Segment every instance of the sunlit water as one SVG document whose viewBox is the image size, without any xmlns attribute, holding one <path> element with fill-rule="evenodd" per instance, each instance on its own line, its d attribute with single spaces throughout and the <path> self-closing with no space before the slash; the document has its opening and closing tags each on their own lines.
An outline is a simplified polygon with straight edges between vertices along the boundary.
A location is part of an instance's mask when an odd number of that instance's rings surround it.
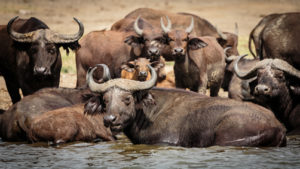
<svg viewBox="0 0 300 169">
<path fill-rule="evenodd" d="M 300 168 L 300 136 L 288 137 L 288 143 L 287 147 L 263 148 L 235 147 L 223 147 L 215 146 L 207 148 L 190 148 L 163 146 L 135 145 L 131 144 L 129 140 L 124 136 L 119 136 L 121 139 L 116 142 L 110 142 L 88 143 L 77 142 L 53 147 L 46 144 L 7 143 L 0 140 L 0 168 L 80 168 L 169 168 L 238 168 L 242 169 L 247 168 L 259 169 L 264 168 L 277 168 L 281 169 L 292 168 Z"/>
</svg>

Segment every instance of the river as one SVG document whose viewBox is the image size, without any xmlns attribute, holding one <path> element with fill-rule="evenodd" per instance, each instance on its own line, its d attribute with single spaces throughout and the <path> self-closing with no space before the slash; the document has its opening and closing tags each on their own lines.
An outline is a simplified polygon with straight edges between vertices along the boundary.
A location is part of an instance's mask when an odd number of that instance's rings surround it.
<svg viewBox="0 0 300 169">
<path fill-rule="evenodd" d="M 277 168 L 281 169 L 294 168 L 300 168 L 300 136 L 289 136 L 287 147 L 270 147 L 266 148 L 248 147 L 226 147 L 214 146 L 206 148 L 188 148 L 167 146 L 149 145 L 134 145 L 123 135 L 118 135 L 118 142 L 106 142 L 90 143 L 78 142 L 55 146 L 50 146 L 46 143 L 37 143 L 33 144 L 21 143 L 12 143 L 0 141 L 0 168 L 10 168 L 14 169 L 25 168 L 76 168 L 80 169 L 89 168 L 132 168 L 136 169 L 141 168 L 216 168 L 237 168 L 242 169 L 253 168 L 257 169 L 266 168 Z"/>
</svg>

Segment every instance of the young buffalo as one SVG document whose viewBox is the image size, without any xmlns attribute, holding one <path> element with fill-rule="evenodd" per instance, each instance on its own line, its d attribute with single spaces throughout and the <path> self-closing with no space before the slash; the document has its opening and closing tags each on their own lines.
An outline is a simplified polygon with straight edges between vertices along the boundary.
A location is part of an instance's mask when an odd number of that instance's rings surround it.
<svg viewBox="0 0 300 169">
<path fill-rule="evenodd" d="M 161 26 L 165 35 L 166 39 L 166 43 L 170 46 L 171 51 L 175 61 L 174 69 L 175 77 L 176 87 L 181 88 L 189 88 L 190 90 L 205 94 L 208 86 L 210 89 L 210 96 L 217 96 L 223 80 L 226 65 L 225 60 L 226 56 L 222 48 L 214 37 L 192 37 L 188 35 L 192 32 L 194 25 L 194 21 L 192 17 L 191 22 L 189 27 L 185 30 L 171 30 L 171 22 L 167 17 L 168 23 L 167 27 L 163 24 L 163 20 L 161 18 Z"/>
</svg>

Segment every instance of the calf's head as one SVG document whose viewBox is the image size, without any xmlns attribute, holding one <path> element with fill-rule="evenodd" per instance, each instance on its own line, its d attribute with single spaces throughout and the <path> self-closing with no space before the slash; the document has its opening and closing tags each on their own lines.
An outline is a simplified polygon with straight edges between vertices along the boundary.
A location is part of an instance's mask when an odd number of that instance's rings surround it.
<svg viewBox="0 0 300 169">
<path fill-rule="evenodd" d="M 111 79 L 100 84 L 95 82 L 92 75 L 97 68 L 96 67 L 88 71 L 87 78 L 87 83 L 91 91 L 100 94 L 99 99 L 100 102 L 98 107 L 101 108 L 95 108 L 95 110 L 102 112 L 106 114 L 104 118 L 104 123 L 108 128 L 108 126 L 115 132 L 119 132 L 131 124 L 132 120 L 136 117 L 136 108 L 143 104 L 140 103 L 141 99 L 148 96 L 147 90 L 152 88 L 156 84 L 157 76 L 155 71 L 150 65 L 149 67 L 151 74 L 151 79 L 147 81 L 143 82 L 125 79 Z M 96 66 L 102 66 L 104 70 L 103 79 L 108 79 L 109 75 L 109 71 L 106 65 L 101 64 Z M 90 110 L 84 110 L 87 112 L 91 112 Z"/>
<path fill-rule="evenodd" d="M 70 35 L 65 35 L 54 32 L 49 29 L 39 29 L 26 33 L 20 33 L 13 30 L 12 26 L 14 22 L 18 17 L 14 17 L 14 18 L 10 20 L 7 26 L 7 30 L 9 35 L 14 41 L 14 45 L 17 50 L 22 50 L 26 52 L 30 60 L 29 62 L 32 66 L 34 75 L 43 75 L 43 76 L 52 74 L 51 69 L 52 67 L 60 57 L 59 47 L 64 47 L 68 53 L 68 48 L 75 49 L 79 47 L 78 40 L 82 36 L 84 32 L 84 28 L 81 22 L 75 18 L 73 19 L 79 24 L 79 30 L 76 34 Z"/>
<path fill-rule="evenodd" d="M 207 44 L 200 39 L 198 38 L 192 38 L 188 35 L 193 31 L 194 25 L 194 20 L 192 16 L 191 21 L 191 22 L 189 27 L 184 30 L 171 30 L 171 22 L 167 16 L 166 18 L 168 23 L 166 27 L 163 22 L 163 18 L 161 18 L 161 27 L 163 31 L 166 45 L 168 45 L 170 49 L 175 61 L 179 62 L 183 62 L 187 53 L 189 49 L 195 50 L 206 46 Z"/>
<path fill-rule="evenodd" d="M 131 73 L 132 75 L 129 79 L 133 80 L 144 81 L 150 78 L 150 70 L 148 66 L 149 65 L 151 65 L 156 71 L 157 72 L 160 70 L 157 70 L 165 65 L 160 65 L 163 64 L 158 61 L 150 62 L 150 59 L 142 58 L 138 58 L 133 61 L 130 61 L 125 64 L 124 63 L 121 67 L 121 69 Z M 127 78 L 128 80 L 128 77 L 123 77 L 121 74 L 122 78 Z"/>
<path fill-rule="evenodd" d="M 158 60 L 160 55 L 160 51 L 162 47 L 161 45 L 164 40 L 162 36 L 161 31 L 145 21 L 139 17 L 135 20 L 133 27 L 136 34 L 137 35 L 133 35 L 129 36 L 125 39 L 125 43 L 126 43 L 132 46 L 133 53 L 135 56 L 135 58 L 140 57 L 144 57 L 148 58 L 152 61 L 154 60 Z"/>
<path fill-rule="evenodd" d="M 290 93 L 291 84 L 291 79 L 295 80 L 296 79 L 300 80 L 300 71 L 296 69 L 284 60 L 276 59 L 265 59 L 259 62 L 248 70 L 243 72 L 239 69 L 238 64 L 239 60 L 243 57 L 239 57 L 234 64 L 234 70 L 236 74 L 239 78 L 244 79 L 256 78 L 257 84 L 254 89 L 253 93 L 256 98 L 260 101 L 267 102 L 272 100 L 270 99 L 276 99 L 284 97 Z"/>
</svg>

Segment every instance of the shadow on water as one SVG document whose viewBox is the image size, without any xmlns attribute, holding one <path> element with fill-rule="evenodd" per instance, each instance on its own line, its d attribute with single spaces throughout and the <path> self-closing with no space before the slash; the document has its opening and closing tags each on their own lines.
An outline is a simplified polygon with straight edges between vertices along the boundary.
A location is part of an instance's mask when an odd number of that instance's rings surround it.
<svg viewBox="0 0 300 169">
<path fill-rule="evenodd" d="M 25 142 L 11 143 L 0 141 L 0 166 L 4 168 L 39 168 L 43 167 L 58 168 L 300 168 L 300 136 L 288 136 L 288 147 L 265 147 L 261 148 L 253 147 L 226 147 L 214 146 L 206 148 L 190 148 L 155 145 L 134 145 L 123 135 L 118 135 L 118 142 L 104 142 L 92 143 L 76 142 L 55 146 L 51 146 L 47 143 L 42 143 L 28 144 Z"/>
</svg>

